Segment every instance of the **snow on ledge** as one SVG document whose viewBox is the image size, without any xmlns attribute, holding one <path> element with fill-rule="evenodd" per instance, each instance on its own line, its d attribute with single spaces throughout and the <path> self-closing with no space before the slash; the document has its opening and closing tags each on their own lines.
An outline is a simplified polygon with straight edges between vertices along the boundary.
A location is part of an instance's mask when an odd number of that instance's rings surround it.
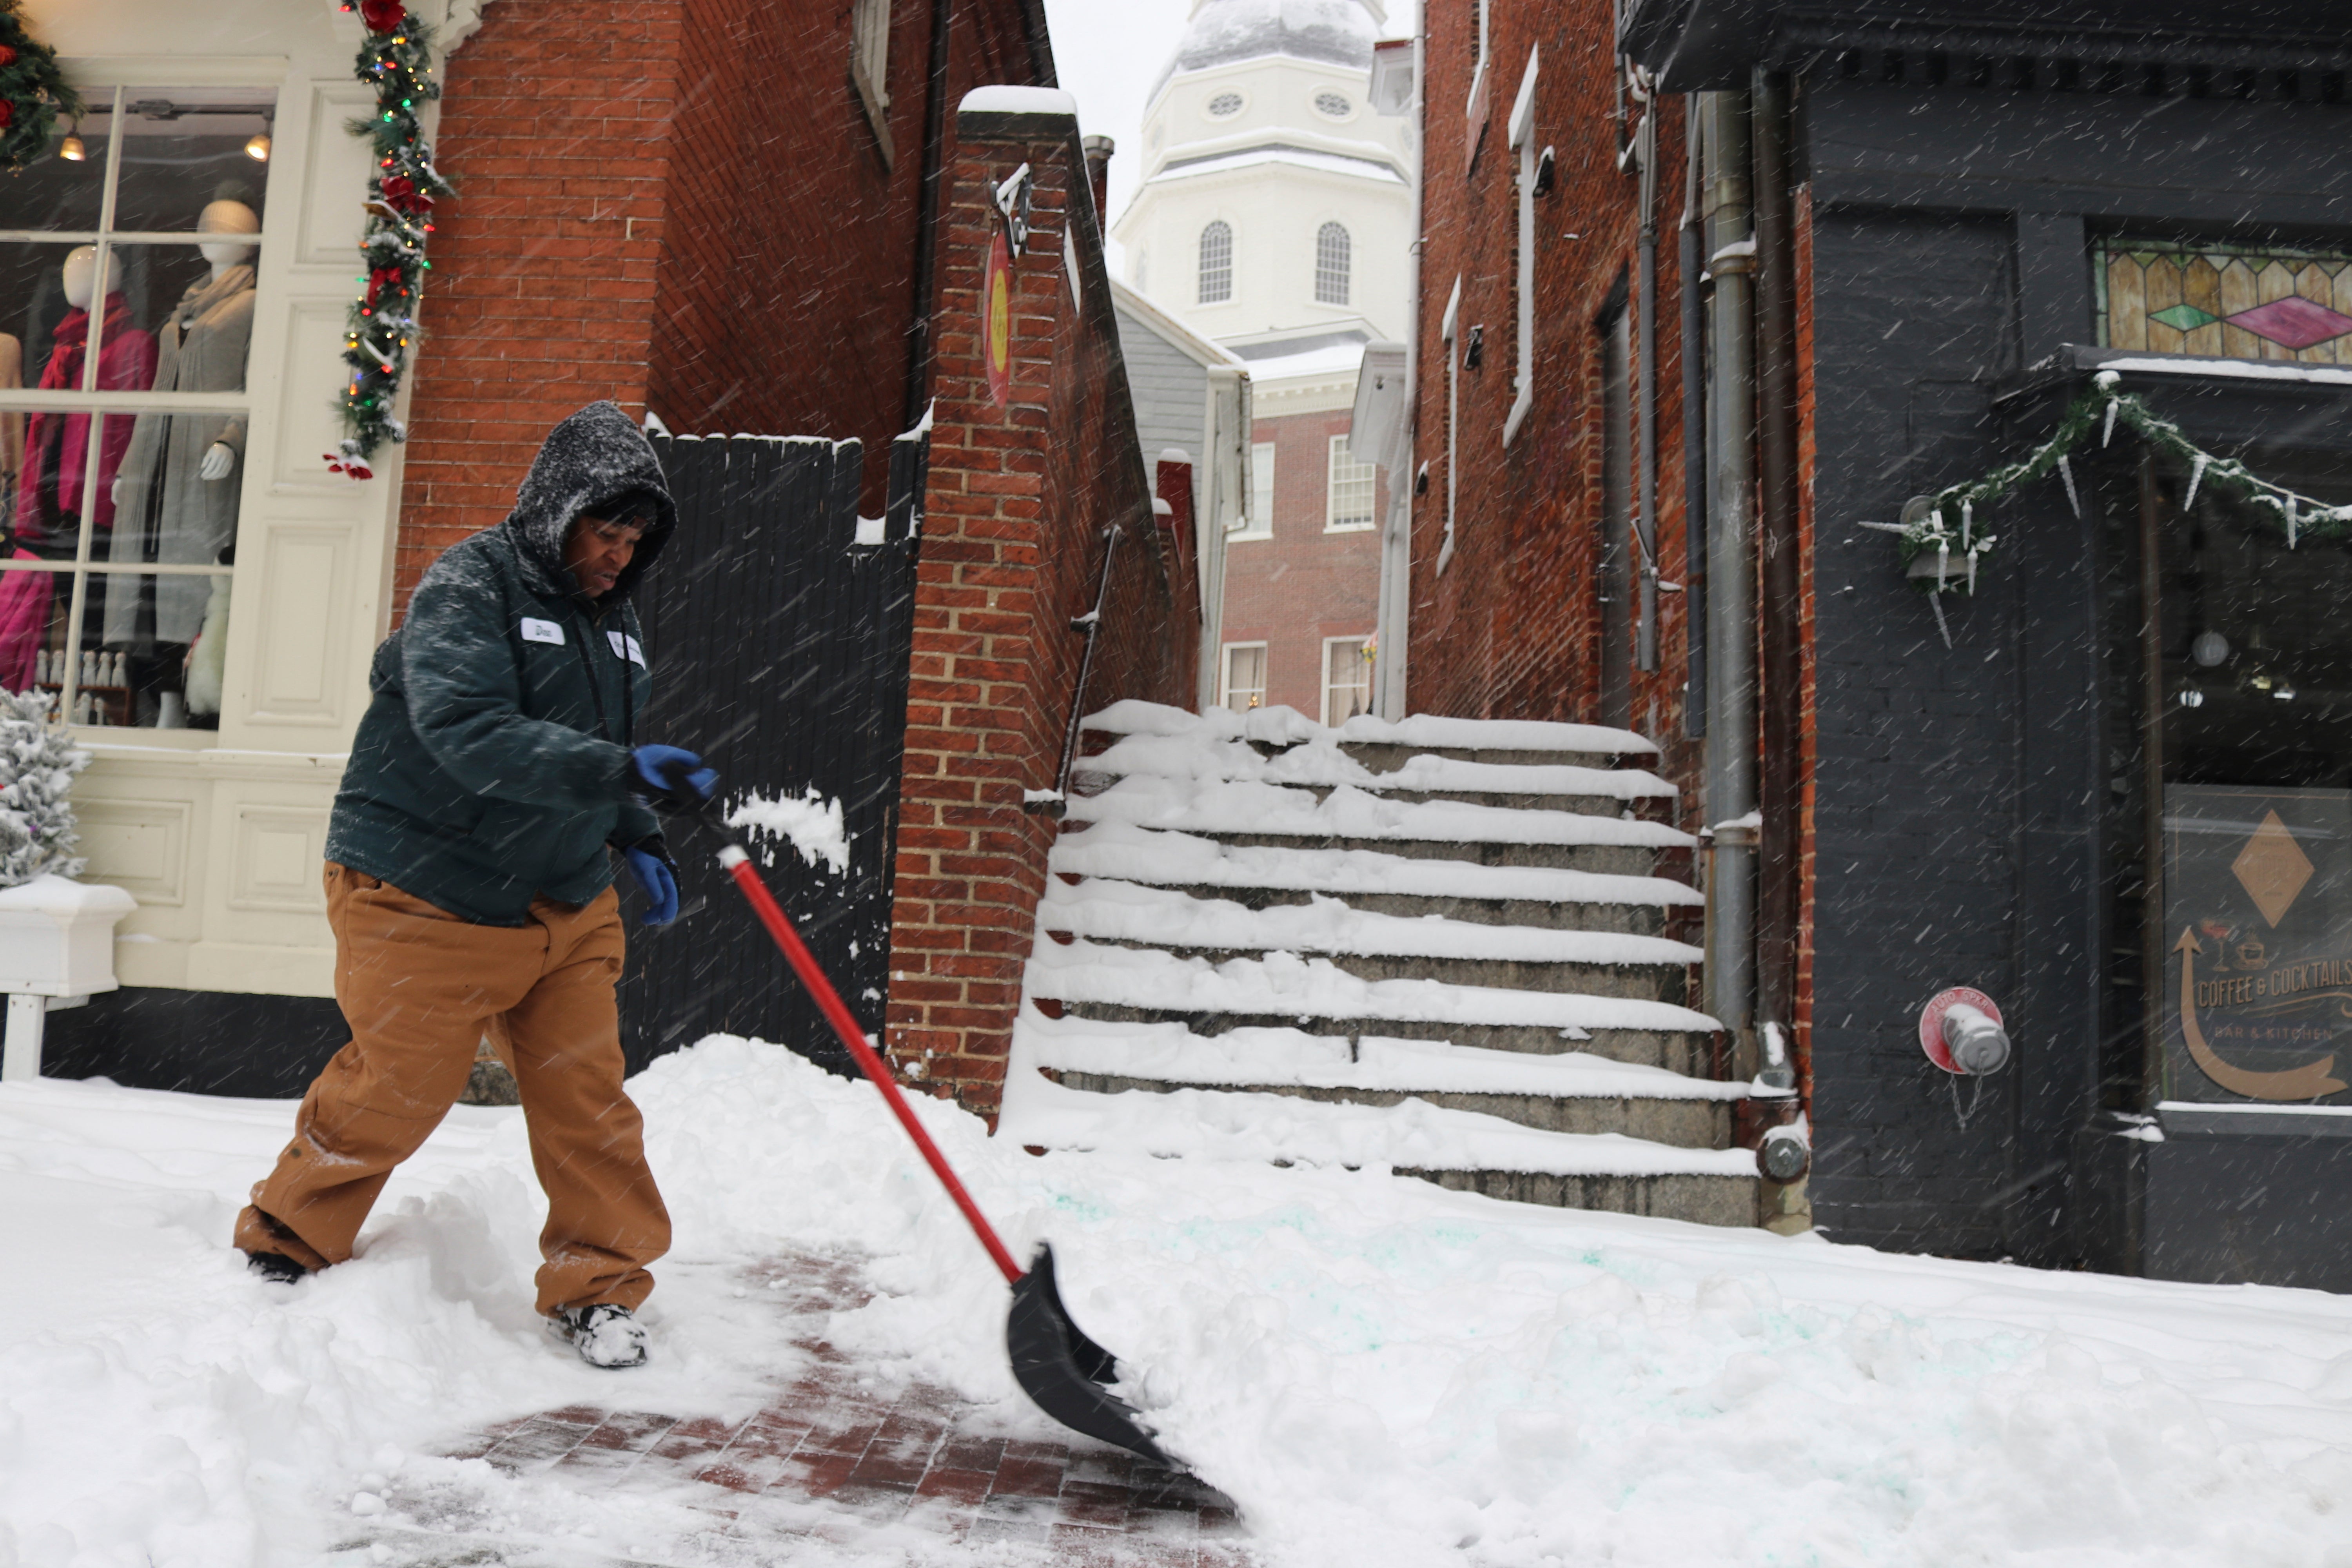
<svg viewBox="0 0 2352 1568">
<path fill-rule="evenodd" d="M 1038 114 L 1066 116 L 1075 121 L 1079 110 L 1074 95 L 1055 89 L 1005 85 L 990 85 L 973 89 L 959 102 L 958 114 L 978 113 Z"/>
<path fill-rule="evenodd" d="M 1634 756 L 1657 756 L 1658 747 L 1635 732 L 1601 726 L 1535 721 L 1465 720 L 1417 714 L 1393 722 L 1361 714 L 1336 729 L 1328 728 L 1285 706 L 1254 709 L 1244 714 L 1215 707 L 1202 713 L 1129 699 L 1086 717 L 1083 728 L 1113 733 L 1195 737 L 1203 740 L 1243 740 L 1265 744 L 1289 745 L 1316 741 L 1394 744 L 1471 750 L 1545 751 Z"/>
<path fill-rule="evenodd" d="M 1691 847 L 1697 840 L 1661 823 L 1568 812 L 1517 809 L 1444 800 L 1412 803 L 1391 801 L 1354 786 L 1339 785 L 1320 801 L 1306 789 L 1245 782 L 1202 782 L 1136 773 L 1099 794 L 1071 802 L 1070 820 L 1090 822 L 1115 821 L 1183 831 L 1402 842 L 1626 847 L 1662 849 Z"/>
<path fill-rule="evenodd" d="M 1195 835 L 1142 827 L 1118 822 L 1098 822 L 1082 833 L 1064 834 L 1053 845 L 1048 867 L 1059 874 L 1115 879 L 1165 887 L 1266 889 L 1340 894 L 1381 894 L 1489 900 L 1665 906 L 1696 906 L 1704 900 L 1695 890 L 1672 879 L 1548 868 L 1480 865 L 1456 860 L 1402 857 L 1372 850 L 1226 845 Z"/>
<path fill-rule="evenodd" d="M 1164 1013 L 1544 1027 L 1564 1030 L 1614 1029 L 1708 1034 L 1721 1027 L 1714 1018 L 1683 1005 L 1654 1000 L 1529 991 L 1413 979 L 1367 981 L 1324 961 L 1281 951 L 1215 964 L 1160 951 L 1120 948 L 1078 939 L 1066 945 L 1041 937 L 1025 969 L 1029 995 L 1076 1003 L 1134 1007 Z"/>
<path fill-rule="evenodd" d="M 1437 918 L 1411 918 L 1359 910 L 1329 897 L 1314 896 L 1308 904 L 1282 904 L 1257 910 L 1228 900 L 1199 899 L 1181 890 L 1091 878 L 1076 888 L 1050 879 L 1038 911 L 1042 928 L 1095 940 L 1179 949 L 1363 954 L 1437 959 L 1620 966 L 1680 966 L 1703 962 L 1699 948 L 1651 935 L 1479 923 Z"/>
<path fill-rule="evenodd" d="M 1693 1175 L 1753 1179 L 1756 1157 L 1748 1151 L 1685 1149 L 1613 1134 L 1569 1134 L 1539 1131 L 1480 1113 L 1437 1108 L 1419 1100 L 1381 1108 L 1307 1100 L 1294 1096 L 1192 1089 L 1098 1095 L 1067 1089 L 1017 1065 L 1006 1084 L 999 1136 L 1013 1143 L 1055 1149 L 1111 1149 L 1153 1155 L 1428 1171 L 1493 1171 L 1579 1176 Z"/>
<path fill-rule="evenodd" d="M 2146 357 L 2127 357 L 2101 360 L 2096 368 L 2103 372 L 2212 376 L 2352 386 L 2352 368 L 2318 364 L 2177 356 Z"/>
<path fill-rule="evenodd" d="M 1696 1079 L 1658 1067 L 1625 1063 L 1582 1052 L 1549 1055 L 1457 1046 L 1450 1043 L 1362 1036 L 1351 1061 L 1347 1038 L 1279 1027 L 1240 1027 L 1210 1037 L 1192 1034 L 1181 1022 L 1141 1023 L 1048 1018 L 1026 1007 L 1016 1019 L 1015 1037 L 1035 1067 L 1202 1088 L 1267 1088 L 1282 1086 L 1415 1093 L 1525 1094 L 1564 1099 L 1624 1099 L 1731 1101 L 1748 1096 L 1748 1084 Z"/>
</svg>

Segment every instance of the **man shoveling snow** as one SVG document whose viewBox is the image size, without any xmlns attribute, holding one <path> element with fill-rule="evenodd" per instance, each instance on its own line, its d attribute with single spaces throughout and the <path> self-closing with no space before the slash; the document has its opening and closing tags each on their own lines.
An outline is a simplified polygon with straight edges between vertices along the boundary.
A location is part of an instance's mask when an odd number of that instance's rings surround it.
<svg viewBox="0 0 2352 1568">
<path fill-rule="evenodd" d="M 651 446 L 614 404 L 591 405 L 559 424 L 545 441 L 506 521 L 446 550 L 420 581 L 404 626 L 379 647 L 370 678 L 373 693 L 336 798 L 326 849 L 326 906 L 337 939 L 336 996 L 353 1034 L 301 1101 L 294 1138 L 239 1218 L 235 1237 L 257 1272 L 287 1282 L 344 1260 L 391 1171 L 420 1147 L 463 1090 L 484 1035 L 508 1047 L 549 1212 L 538 1279 L 538 1309 L 593 1366 L 642 1365 L 646 1337 L 633 1315 L 654 1287 L 648 1266 L 669 1248 L 670 1220 L 645 1157 L 641 1117 L 625 1092 L 614 991 L 625 948 L 611 858 L 618 850 L 652 903 L 645 922 L 664 925 L 678 913 L 676 870 L 647 799 L 672 805 L 707 801 L 717 779 L 691 752 L 634 741 L 649 680 L 629 594 L 673 532 L 677 514 Z"/>
</svg>

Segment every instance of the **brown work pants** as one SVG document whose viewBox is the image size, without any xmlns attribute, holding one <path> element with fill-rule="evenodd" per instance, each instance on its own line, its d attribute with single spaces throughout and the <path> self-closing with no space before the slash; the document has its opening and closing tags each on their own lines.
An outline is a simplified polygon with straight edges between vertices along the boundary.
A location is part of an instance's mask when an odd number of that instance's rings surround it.
<svg viewBox="0 0 2352 1568">
<path fill-rule="evenodd" d="M 245 1250 L 279 1252 L 313 1269 L 343 1261 L 392 1170 L 418 1149 L 463 1091 L 484 1035 L 509 1046 L 538 1179 L 550 1202 L 537 1285 L 540 1312 L 604 1302 L 637 1308 L 654 1287 L 646 1266 L 667 1251 L 671 1226 L 644 1155 L 641 1116 L 625 1094 L 615 994 L 625 946 L 616 894 L 609 889 L 580 909 L 536 899 L 521 928 L 467 922 L 373 877 L 330 862 L 324 868 L 328 914 L 337 939 L 336 995 L 353 1037 L 316 1079 L 299 1108 L 294 1137 L 238 1219 L 236 1244 Z"/>
</svg>

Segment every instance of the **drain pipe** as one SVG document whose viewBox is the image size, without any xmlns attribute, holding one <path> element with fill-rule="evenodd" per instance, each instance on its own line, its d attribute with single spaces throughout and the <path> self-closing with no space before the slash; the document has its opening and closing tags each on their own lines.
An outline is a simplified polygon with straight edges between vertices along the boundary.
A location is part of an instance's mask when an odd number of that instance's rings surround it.
<svg viewBox="0 0 2352 1568">
<path fill-rule="evenodd" d="M 1638 422 L 1640 468 L 1636 534 L 1643 555 L 1639 587 L 1636 667 L 1646 673 L 1659 668 L 1658 642 L 1659 572 L 1657 555 L 1657 399 L 1656 261 L 1657 245 L 1655 156 L 1660 100 L 1643 76 L 1636 76 L 1635 88 L 1645 108 L 1636 136 L 1641 210 L 1639 231 L 1639 374 L 1641 391 Z"/>
<path fill-rule="evenodd" d="M 1750 206 L 1749 100 L 1746 92 L 1719 91 L 1704 94 L 1706 249 L 1713 280 L 1709 331 L 1712 349 L 1707 410 L 1709 515 L 1707 532 L 1707 721 L 1705 816 L 1710 826 L 1705 973 L 1708 1009 L 1732 1037 L 1734 1077 L 1752 1079 L 1758 1067 L 1753 995 L 1756 847 L 1757 843 L 1753 421 L 1755 405 L 1752 279 L 1756 247 Z"/>
<path fill-rule="evenodd" d="M 926 83 L 924 132 L 919 188 L 919 214 L 908 367 L 899 429 L 912 429 L 921 422 L 930 398 L 930 374 L 935 347 L 931 332 L 942 178 L 952 9 L 950 0 L 933 0 Z"/>
<path fill-rule="evenodd" d="M 1797 935 L 1801 910 L 1800 820 L 1801 754 L 1800 500 L 1795 251 L 1790 171 L 1790 81 L 1786 73 L 1758 70 L 1750 87 L 1758 264 L 1755 287 L 1758 394 L 1759 720 L 1761 724 L 1757 937 L 1758 1018 L 1794 1039 Z"/>
<path fill-rule="evenodd" d="M 1681 302 L 1680 345 L 1685 551 L 1684 573 L 1686 677 L 1684 713 L 1685 739 L 1703 739 L 1707 732 L 1707 585 L 1706 564 L 1708 471 L 1705 274 L 1706 248 L 1701 210 L 1701 173 L 1705 122 L 1700 94 L 1683 95 L 1685 152 L 1685 205 L 1677 234 Z"/>
<path fill-rule="evenodd" d="M 1412 186 L 1412 216 L 1408 259 L 1404 378 L 1406 404 L 1402 461 L 1391 474 L 1389 502 L 1381 535 L 1380 584 L 1376 622 L 1378 648 L 1374 669 L 1373 710 L 1382 719 L 1395 722 L 1406 717 L 1413 494 L 1416 464 L 1423 247 L 1423 80 L 1426 24 L 1417 26 L 1412 41 L 1412 91 L 1403 114 Z"/>
</svg>

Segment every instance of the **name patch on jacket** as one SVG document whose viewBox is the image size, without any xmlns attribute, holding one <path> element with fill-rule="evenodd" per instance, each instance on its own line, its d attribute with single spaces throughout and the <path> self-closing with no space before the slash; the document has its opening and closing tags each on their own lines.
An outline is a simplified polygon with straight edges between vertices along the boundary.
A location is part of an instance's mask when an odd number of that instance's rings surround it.
<svg viewBox="0 0 2352 1568">
<path fill-rule="evenodd" d="M 616 658 L 625 658 L 642 668 L 646 668 L 646 659 L 639 640 L 617 631 L 607 631 L 608 640 Z"/>
<path fill-rule="evenodd" d="M 566 640 L 562 627 L 555 621 L 524 616 L 520 621 L 520 632 L 524 641 L 562 646 Z"/>
</svg>

